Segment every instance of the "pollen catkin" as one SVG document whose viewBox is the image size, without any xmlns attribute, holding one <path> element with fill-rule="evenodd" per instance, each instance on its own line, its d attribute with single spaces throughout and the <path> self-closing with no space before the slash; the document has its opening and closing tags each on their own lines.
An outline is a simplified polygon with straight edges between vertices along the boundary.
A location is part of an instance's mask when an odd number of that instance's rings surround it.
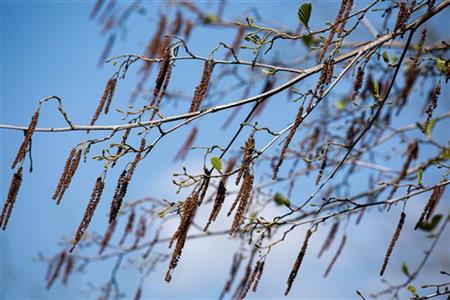
<svg viewBox="0 0 450 300">
<path fill-rule="evenodd" d="M 325 148 L 323 151 L 323 155 L 321 164 L 318 175 L 316 181 L 316 185 L 318 185 L 319 184 L 322 177 L 323 177 L 324 171 L 326 167 L 327 164 L 328 148 Z"/>
<path fill-rule="evenodd" d="M 197 127 L 193 127 L 191 131 L 185 142 L 176 155 L 173 161 L 184 160 L 189 150 L 193 144 L 197 136 L 198 131 Z"/>
<path fill-rule="evenodd" d="M 140 285 L 137 289 L 133 299 L 136 300 L 140 300 L 141 298 L 142 292 L 142 288 Z"/>
<path fill-rule="evenodd" d="M 73 270 L 74 264 L 74 260 L 73 256 L 69 255 L 68 255 L 66 260 L 66 264 L 64 270 L 62 282 L 63 285 L 67 285 L 69 277 L 71 274 Z"/>
<path fill-rule="evenodd" d="M 339 227 L 339 222 L 335 222 L 332 226 L 322 247 L 319 252 L 318 257 L 319 259 L 325 251 L 328 250 L 334 240 L 335 237 Z"/>
<path fill-rule="evenodd" d="M 142 215 L 139 220 L 138 226 L 135 232 L 135 240 L 134 244 L 132 248 L 136 248 L 139 244 L 140 240 L 144 237 L 145 237 L 146 229 L 146 219 L 145 215 Z"/>
<path fill-rule="evenodd" d="M 214 63 L 210 60 L 206 60 L 204 64 L 204 66 L 200 82 L 195 91 L 192 102 L 190 107 L 189 112 L 193 112 L 198 111 L 199 108 L 203 99 L 206 94 L 209 84 L 212 72 L 214 67 Z"/>
<path fill-rule="evenodd" d="M 81 158 L 82 152 L 80 148 L 76 153 L 74 158 L 72 158 L 69 168 L 66 174 L 62 173 L 61 178 L 64 176 L 61 186 L 61 187 L 58 192 L 58 186 L 55 192 L 55 195 L 57 191 L 58 193 L 56 198 L 57 204 L 57 205 L 60 204 L 65 192 L 69 186 L 74 175 L 78 167 Z"/>
<path fill-rule="evenodd" d="M 256 279 L 254 282 L 253 288 L 252 291 L 255 292 L 256 292 L 257 289 L 263 273 L 265 264 L 265 260 L 262 261 L 258 261 L 257 264 L 257 269 L 258 267 Z"/>
<path fill-rule="evenodd" d="M 227 163 L 227 167 L 225 169 L 224 175 L 221 179 L 219 183 L 214 201 L 213 207 L 209 216 L 208 221 L 204 228 L 205 233 L 207 231 L 211 223 L 215 221 L 223 205 L 226 196 L 226 192 L 227 192 L 226 186 L 229 176 L 227 174 L 231 173 L 236 163 L 236 159 L 232 159 Z"/>
<path fill-rule="evenodd" d="M 51 273 L 49 277 L 47 282 L 46 289 L 49 290 L 57 278 L 62 268 L 65 261 L 66 257 L 67 256 L 65 251 L 63 251 L 59 253 L 55 260 L 54 264 L 54 268 Z"/>
<path fill-rule="evenodd" d="M 253 185 L 254 178 L 252 174 L 246 173 L 244 177 L 242 185 L 237 197 L 236 202 L 240 202 L 239 203 L 229 234 L 232 235 L 236 232 L 241 223 L 243 222 L 244 216 L 248 207 Z"/>
<path fill-rule="evenodd" d="M 427 221 L 428 221 L 438 204 L 441 197 L 443 193 L 445 188 L 441 185 L 436 185 L 438 186 L 435 186 L 431 195 L 419 219 L 417 223 L 416 224 L 414 229 L 417 230 L 422 223 L 422 222 Z"/>
<path fill-rule="evenodd" d="M 259 261 L 258 261 L 255 266 L 248 281 L 247 282 L 245 287 L 239 297 L 241 300 L 245 298 L 247 294 L 250 289 L 252 284 L 255 282 L 257 275 L 259 271 Z"/>
<path fill-rule="evenodd" d="M 202 204 L 207 192 L 210 182 L 211 176 L 210 178 L 211 172 L 207 169 L 204 170 L 205 175 L 203 180 L 201 184 L 199 198 L 199 203 L 197 204 L 201 205 Z"/>
<path fill-rule="evenodd" d="M 128 184 L 127 170 L 123 170 L 119 178 L 111 204 L 109 216 L 109 222 L 110 224 L 115 221 L 121 206 L 122 202 L 127 190 Z"/>
<path fill-rule="evenodd" d="M 109 242 L 111 239 L 116 227 L 117 222 L 115 221 L 108 225 L 106 233 L 104 235 L 100 244 L 100 248 L 98 254 L 99 255 L 101 255 L 109 244 Z"/>
<path fill-rule="evenodd" d="M 325 41 L 318 59 L 318 62 L 321 62 L 325 55 L 333 39 L 335 34 L 338 29 L 338 26 L 342 19 L 344 13 L 346 9 L 348 0 L 344 0 L 341 2 L 341 6 L 335 21 L 333 25 L 331 27 L 330 32 L 328 37 Z"/>
<path fill-rule="evenodd" d="M 273 172 L 272 180 L 276 180 L 278 175 L 279 170 L 283 162 L 288 148 L 298 128 L 302 122 L 303 120 L 303 106 L 301 106 L 298 111 L 293 125 L 288 135 L 285 140 L 277 163 L 274 169 L 274 174 Z"/>
<path fill-rule="evenodd" d="M 2 227 L 2 230 L 5 230 L 7 226 L 11 213 L 17 197 L 18 192 L 20 188 L 22 181 L 22 168 L 21 166 L 13 176 L 8 193 L 8 195 L 7 199 L 4 204 L 0 217 L 0 227 Z"/>
<path fill-rule="evenodd" d="M 110 79 L 109 87 L 109 91 L 106 100 L 104 112 L 106 114 L 108 114 L 109 110 L 113 97 L 115 93 L 117 82 L 117 78 L 112 78 L 114 79 Z"/>
<path fill-rule="evenodd" d="M 67 177 L 71 165 L 76 152 L 76 148 L 75 147 L 71 149 L 71 150 L 64 166 L 63 172 L 61 175 L 58 183 L 54 193 L 52 197 L 53 200 L 56 200 L 61 192 L 65 178 Z"/>
<path fill-rule="evenodd" d="M 339 257 L 346 243 L 346 235 L 343 235 L 342 239 L 337 251 L 327 268 L 324 274 L 324 277 L 327 277 L 335 263 Z"/>
<path fill-rule="evenodd" d="M 402 1 L 399 5 L 399 10 L 394 31 L 396 31 L 403 28 L 410 17 L 411 11 L 406 1 Z"/>
<path fill-rule="evenodd" d="M 165 80 L 168 69 L 169 71 L 170 65 L 170 61 L 171 51 L 170 47 L 168 47 L 164 49 L 162 58 L 159 71 L 155 82 L 155 86 L 153 92 L 153 98 L 149 106 L 153 106 L 160 92 Z"/>
<path fill-rule="evenodd" d="M 255 148 L 255 141 L 253 137 L 253 135 L 250 135 L 245 144 L 245 146 L 242 163 L 239 170 L 236 180 L 236 185 L 238 185 L 242 176 L 249 171 L 249 168 Z"/>
<path fill-rule="evenodd" d="M 90 201 L 89 201 L 82 220 L 78 228 L 70 250 L 68 251 L 71 253 L 79 242 L 83 236 L 88 227 L 97 206 L 100 200 L 103 191 L 104 183 L 101 177 L 98 177 L 94 186 L 91 196 Z"/>
<path fill-rule="evenodd" d="M 169 243 L 170 247 L 176 239 L 176 244 L 170 261 L 168 269 L 165 276 L 165 281 L 170 282 L 172 278 L 172 273 L 174 269 L 177 265 L 184 247 L 187 236 L 188 231 L 193 219 L 198 206 L 198 194 L 194 193 L 185 201 L 183 205 L 183 209 L 179 226 L 177 230 L 172 237 Z"/>
<path fill-rule="evenodd" d="M 303 244 L 294 264 L 287 281 L 287 287 L 285 291 L 285 296 L 287 296 L 297 275 L 299 269 L 306 252 L 308 245 L 309 240 L 312 234 L 312 230 L 308 229 Z"/>
<path fill-rule="evenodd" d="M 427 116 L 426 120 L 422 128 L 423 132 L 427 132 L 426 131 L 429 125 L 432 118 L 433 112 L 437 106 L 437 102 L 440 94 L 441 92 L 441 85 L 438 83 L 433 89 L 431 92 L 429 97 L 429 101 L 426 109 L 425 112 Z"/>
<path fill-rule="evenodd" d="M 164 98 L 169 82 L 171 78 L 172 70 L 172 66 L 169 62 L 167 69 L 163 84 L 160 91 L 158 97 L 157 95 L 157 100 L 153 103 L 152 104 L 154 108 L 152 111 L 150 118 L 150 121 L 153 120 L 156 115 L 157 111 L 158 111 L 163 98 Z"/>
<path fill-rule="evenodd" d="M 232 48 L 234 52 L 236 55 L 239 50 L 239 46 L 245 33 L 245 26 L 239 26 L 235 37 L 231 45 L 231 50 Z M 225 60 L 227 60 L 232 56 L 232 52 L 230 51 L 228 51 L 225 56 Z"/>
<path fill-rule="evenodd" d="M 357 71 L 356 77 L 355 80 L 353 87 L 353 91 L 351 99 L 352 103 L 355 100 L 359 93 L 360 89 L 361 89 L 364 77 L 364 68 L 361 66 L 360 66 Z"/>
<path fill-rule="evenodd" d="M 129 135 L 131 131 L 131 128 L 127 128 L 124 133 L 122 137 L 122 139 L 120 145 L 118 145 L 118 148 L 116 153 L 115 156 L 116 157 L 118 158 L 121 153 L 122 153 L 126 143 Z M 112 167 L 114 167 L 116 165 L 117 159 L 113 161 Z"/>
<path fill-rule="evenodd" d="M 390 242 L 389 246 L 385 255 L 384 261 L 380 272 L 380 276 L 383 276 L 384 273 L 390 258 L 391 254 L 396 243 L 400 235 L 402 228 L 403 227 L 406 215 L 403 211 L 400 217 L 400 219 L 393 237 L 392 238 Z"/>
<path fill-rule="evenodd" d="M 238 252 L 233 255 L 233 260 L 231 266 L 229 277 L 225 284 L 223 289 L 219 297 L 219 300 L 222 300 L 227 292 L 229 291 L 235 279 L 238 272 L 243 259 L 243 255 L 242 254 Z"/>
<path fill-rule="evenodd" d="M 111 101 L 115 89 L 116 81 L 115 79 L 109 79 L 106 85 L 104 92 L 95 112 L 91 120 L 90 125 L 92 126 L 95 124 L 99 117 L 107 101 Z M 106 112 L 106 107 L 105 109 L 105 114 Z"/>
<path fill-rule="evenodd" d="M 22 143 L 12 164 L 12 169 L 14 169 L 18 163 L 22 162 L 24 160 L 26 153 L 27 150 L 31 141 L 32 137 L 33 134 L 37 124 L 40 112 L 39 107 L 34 114 L 26 131 L 25 130 L 25 135 L 24 139 Z"/>
<path fill-rule="evenodd" d="M 119 243 L 119 245 L 123 245 L 124 242 L 129 233 L 131 233 L 133 229 L 133 227 L 135 216 L 135 211 L 133 210 L 129 213 L 127 223 L 122 237 Z"/>
</svg>

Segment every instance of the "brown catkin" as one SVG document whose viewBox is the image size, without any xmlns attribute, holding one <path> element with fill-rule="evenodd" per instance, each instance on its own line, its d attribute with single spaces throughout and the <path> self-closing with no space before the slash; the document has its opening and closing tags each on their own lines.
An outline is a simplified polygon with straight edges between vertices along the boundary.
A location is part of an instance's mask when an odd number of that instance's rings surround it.
<svg viewBox="0 0 450 300">
<path fill-rule="evenodd" d="M 63 185 L 64 181 L 67 176 L 71 165 L 76 152 L 75 153 L 76 149 L 75 147 L 71 149 L 71 150 L 64 166 L 64 168 L 54 193 L 52 197 L 53 200 L 56 200 L 61 192 Z"/>
<path fill-rule="evenodd" d="M 23 141 L 12 164 L 11 168 L 14 169 L 18 163 L 22 162 L 24 159 L 28 148 L 30 143 L 39 118 L 39 116 L 40 112 L 39 107 L 34 114 L 26 131 L 25 132 L 25 136 Z"/>
<path fill-rule="evenodd" d="M 411 12 L 410 8 L 408 6 L 407 1 L 401 1 L 399 5 L 399 11 L 397 17 L 396 24 L 394 28 L 394 31 L 396 31 L 403 28 L 408 20 L 410 16 Z"/>
<path fill-rule="evenodd" d="M 205 174 L 201 184 L 199 198 L 199 205 L 201 205 L 202 204 L 205 197 L 210 183 L 211 177 L 210 178 L 211 172 L 207 169 L 205 167 L 204 172 Z"/>
<path fill-rule="evenodd" d="M 417 223 L 416 224 L 414 229 L 417 230 L 421 224 L 425 221 L 428 221 L 437 206 L 445 188 L 441 185 L 436 185 L 438 186 L 435 186 L 431 195 Z"/>
<path fill-rule="evenodd" d="M 118 145 L 118 147 L 117 151 L 115 155 L 116 159 L 113 163 L 112 166 L 113 167 L 115 166 L 118 158 L 121 153 L 122 153 L 128 138 L 131 131 L 131 128 L 127 128 L 124 133 L 122 137 L 120 145 Z"/>
<path fill-rule="evenodd" d="M 18 192 L 20 188 L 22 181 L 22 168 L 21 166 L 13 176 L 8 193 L 8 195 L 7 199 L 4 204 L 0 217 L 0 227 L 2 227 L 2 230 L 5 230 L 7 226 L 11 213 L 17 197 Z"/>
<path fill-rule="evenodd" d="M 194 142 L 197 136 L 198 132 L 198 131 L 197 127 L 193 127 L 191 131 L 183 145 L 175 156 L 174 161 L 183 160 L 184 160 L 187 154 Z"/>
<path fill-rule="evenodd" d="M 252 191 L 254 178 L 252 174 L 246 173 L 244 177 L 242 185 L 237 197 L 236 202 L 239 203 L 229 234 L 232 235 L 236 232 L 238 228 L 243 221 L 244 220 L 244 216 L 249 205 L 251 193 Z"/>
<path fill-rule="evenodd" d="M 320 181 L 323 176 L 324 172 L 325 169 L 327 164 L 328 148 L 325 148 L 323 151 L 323 155 L 321 164 L 318 175 L 316 179 L 316 185 L 319 185 Z"/>
<path fill-rule="evenodd" d="M 280 168 L 283 162 L 288 148 L 298 128 L 302 122 L 303 120 L 303 106 L 301 106 L 298 111 L 293 125 L 288 135 L 285 140 L 279 156 L 277 164 L 276 164 L 272 178 L 274 180 L 276 180 Z"/>
<path fill-rule="evenodd" d="M 122 237 L 119 243 L 119 245 L 123 245 L 127 236 L 132 232 L 135 218 L 135 211 L 133 210 L 129 213 L 127 223 Z"/>
<path fill-rule="evenodd" d="M 121 206 L 122 202 L 127 190 L 128 184 L 127 170 L 123 170 L 118 180 L 113 198 L 111 204 L 109 216 L 109 222 L 110 224 L 115 221 Z"/>
<path fill-rule="evenodd" d="M 263 273 L 265 264 L 265 260 L 261 261 L 258 261 L 257 265 L 258 267 L 258 271 L 255 282 L 254 283 L 252 291 L 255 292 L 256 292 L 257 289 Z"/>
<path fill-rule="evenodd" d="M 183 209 L 181 215 L 181 220 L 179 226 L 177 230 L 172 237 L 169 243 L 170 247 L 176 239 L 176 244 L 170 261 L 168 269 L 165 276 L 165 280 L 168 282 L 171 282 L 173 269 L 176 268 L 186 241 L 188 231 L 194 217 L 196 210 L 198 206 L 198 194 L 194 193 L 185 201 L 183 205 Z"/>
<path fill-rule="evenodd" d="M 109 91 L 106 100 L 104 111 L 105 114 L 108 114 L 112 99 L 115 93 L 117 82 L 117 78 L 110 79 L 111 83 L 110 81 Z"/>
<path fill-rule="evenodd" d="M 161 59 L 160 68 L 158 74 L 156 78 L 155 85 L 153 92 L 153 98 L 149 106 L 153 106 L 160 92 L 165 80 L 167 72 L 168 71 L 170 67 L 170 63 L 171 49 L 170 47 L 166 47 L 163 52 L 162 61 Z"/>
<path fill-rule="evenodd" d="M 328 37 L 325 41 L 318 59 L 318 62 L 321 62 L 325 55 L 333 39 L 335 34 L 338 29 L 338 26 L 342 19 L 344 13 L 346 9 L 348 0 L 343 0 L 341 3 L 340 9 L 334 23 L 331 27 L 330 32 Z"/>
<path fill-rule="evenodd" d="M 73 256 L 69 255 L 68 255 L 66 260 L 66 264 L 64 270 L 62 282 L 63 285 L 67 285 L 69 277 L 71 274 L 73 270 L 74 264 L 74 260 Z"/>
<path fill-rule="evenodd" d="M 383 276 L 384 273 L 390 258 L 391 254 L 396 243 L 400 235 L 402 228 L 403 227 L 406 215 L 403 211 L 400 217 L 400 219 L 395 232 L 390 242 L 389 246 L 385 255 L 384 261 L 380 272 L 380 276 Z"/>
<path fill-rule="evenodd" d="M 64 263 L 67 256 L 66 252 L 65 251 L 61 251 L 55 259 L 54 263 L 54 267 L 49 277 L 48 278 L 46 287 L 48 291 L 49 288 L 50 289 L 53 284 L 58 277 L 59 274 L 62 268 Z"/>
<path fill-rule="evenodd" d="M 226 186 L 229 176 L 227 174 L 231 173 L 236 163 L 236 159 L 231 159 L 227 164 L 224 173 L 225 174 L 221 179 L 219 183 L 214 201 L 213 207 L 209 216 L 208 221 L 204 228 L 204 231 L 207 231 L 211 223 L 215 221 L 222 207 L 225 200 L 226 194 L 227 191 Z"/>
<path fill-rule="evenodd" d="M 74 240 L 73 240 L 71 249 L 68 251 L 71 253 L 79 242 L 83 236 L 85 232 L 88 227 L 97 206 L 100 200 L 104 187 L 104 183 L 101 177 L 98 177 L 94 186 L 91 196 L 90 200 L 86 208 L 85 213 L 81 222 L 77 230 Z"/>
<path fill-rule="evenodd" d="M 246 283 L 245 289 L 241 292 L 240 297 L 239 297 L 241 300 L 245 298 L 247 294 L 250 289 L 252 284 L 255 282 L 257 275 L 259 271 L 259 261 L 258 261 L 255 266 L 251 275 Z"/>
<path fill-rule="evenodd" d="M 230 299 L 240 299 L 245 289 L 247 283 L 250 278 L 252 272 L 252 268 L 253 262 L 256 252 L 257 247 L 254 247 L 252 251 L 241 280 L 236 288 L 232 298 Z"/>
<path fill-rule="evenodd" d="M 101 99 L 93 116 L 91 120 L 90 125 L 92 126 L 95 124 L 99 117 L 101 113 L 104 108 L 106 103 L 110 97 L 111 90 L 112 91 L 115 87 L 115 83 L 113 83 L 113 80 L 115 79 L 110 79 L 108 80 Z"/>
<path fill-rule="evenodd" d="M 111 239 L 116 227 L 117 223 L 116 221 L 115 221 L 108 225 L 106 233 L 104 235 L 100 244 L 100 248 L 98 254 L 99 255 L 101 255 L 109 244 L 109 242 Z"/>
<path fill-rule="evenodd" d="M 231 266 L 230 273 L 229 277 L 225 284 L 223 289 L 219 297 L 219 300 L 223 299 L 225 295 L 230 289 L 238 272 L 243 259 L 243 255 L 239 252 L 234 254 L 233 259 Z"/>
<path fill-rule="evenodd" d="M 145 237 L 146 229 L 146 219 L 145 215 L 142 215 L 139 220 L 138 226 L 135 232 L 135 241 L 133 247 L 134 248 L 136 248 L 139 244 L 140 240 L 144 237 Z"/>
<path fill-rule="evenodd" d="M 167 88 L 170 80 L 171 79 L 172 69 L 172 65 L 169 63 L 164 80 L 163 84 L 159 93 L 157 100 L 152 104 L 154 106 L 154 110 L 153 108 L 150 118 L 150 121 L 153 120 L 156 115 L 157 111 L 158 112 L 160 104 L 166 93 Z"/>
<path fill-rule="evenodd" d="M 79 163 L 81 159 L 82 151 L 80 148 L 76 153 L 75 157 L 73 158 L 68 171 L 62 183 L 62 185 L 56 200 L 58 205 L 59 204 L 60 204 L 65 192 L 69 186 L 74 175 L 78 167 Z"/>
<path fill-rule="evenodd" d="M 287 281 L 287 287 L 285 291 L 285 296 L 288 295 L 288 294 L 297 275 L 297 274 L 307 250 L 309 240 L 312 234 L 312 230 L 308 229 L 303 244 L 294 264 Z"/>
<path fill-rule="evenodd" d="M 346 235 L 343 235 L 341 242 L 336 253 L 332 259 L 326 270 L 324 274 L 324 277 L 327 277 L 335 263 L 339 257 L 346 243 Z"/>
<path fill-rule="evenodd" d="M 142 288 L 143 287 L 139 286 L 136 291 L 133 299 L 136 300 L 140 300 L 141 298 L 142 292 Z"/>
<path fill-rule="evenodd" d="M 235 37 L 232 43 L 230 48 L 233 49 L 235 55 L 236 54 L 237 54 L 239 50 L 239 46 L 245 33 L 245 26 L 239 26 Z M 229 50 L 226 54 L 224 59 L 227 60 L 232 56 L 232 52 L 230 51 Z"/>
<path fill-rule="evenodd" d="M 363 81 L 364 77 L 364 67 L 360 66 L 357 71 L 357 72 L 354 84 L 353 85 L 353 91 L 351 99 L 352 102 L 355 101 L 356 97 L 357 97 L 362 86 Z"/>
<path fill-rule="evenodd" d="M 320 258 L 325 251 L 328 250 L 334 240 L 335 237 L 339 227 L 339 222 L 335 222 L 332 226 L 326 238 L 324 243 L 321 248 L 318 255 L 318 258 Z"/>
<path fill-rule="evenodd" d="M 429 99 L 427 107 L 425 111 L 426 115 L 427 115 L 426 120 L 422 128 L 423 132 L 427 132 L 426 131 L 429 125 L 432 118 L 433 112 L 436 108 L 438 99 L 441 92 L 441 85 L 438 83 L 433 89 L 430 93 Z"/>
<path fill-rule="evenodd" d="M 214 63 L 210 60 L 206 60 L 204 64 L 204 66 L 200 82 L 195 91 L 191 104 L 189 111 L 189 112 L 193 112 L 198 111 L 199 108 L 203 99 L 206 94 L 209 84 L 212 72 L 214 67 Z"/>
<path fill-rule="evenodd" d="M 249 168 L 255 148 L 255 141 L 253 137 L 253 135 L 250 135 L 245 144 L 245 146 L 242 163 L 241 165 L 235 181 L 236 185 L 238 185 L 242 176 L 249 171 Z"/>
</svg>

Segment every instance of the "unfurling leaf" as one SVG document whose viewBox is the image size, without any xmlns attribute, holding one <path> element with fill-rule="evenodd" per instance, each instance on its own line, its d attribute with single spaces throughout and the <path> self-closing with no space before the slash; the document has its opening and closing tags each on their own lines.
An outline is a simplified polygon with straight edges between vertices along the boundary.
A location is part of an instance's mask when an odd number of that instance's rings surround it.
<svg viewBox="0 0 450 300">
<path fill-rule="evenodd" d="M 388 64 L 390 63 L 389 56 L 387 52 L 385 50 L 382 55 L 384 62 Z"/>
<path fill-rule="evenodd" d="M 433 216 L 430 222 L 428 222 L 424 221 L 419 224 L 418 228 L 424 231 L 425 231 L 429 232 L 434 230 L 436 228 L 443 216 L 440 214 L 438 214 Z"/>
<path fill-rule="evenodd" d="M 417 295 L 417 291 L 415 287 L 412 285 L 408 285 L 406 289 L 412 294 L 415 296 Z"/>
<path fill-rule="evenodd" d="M 436 66 L 440 72 L 446 74 L 448 71 L 449 63 L 450 61 L 446 61 L 446 60 L 440 58 L 436 58 L 435 60 L 436 62 Z"/>
<path fill-rule="evenodd" d="M 222 167 L 222 162 L 220 158 L 218 157 L 212 157 L 210 161 L 211 161 L 212 166 L 218 171 L 221 173 Z"/>
<path fill-rule="evenodd" d="M 289 199 L 285 197 L 280 193 L 276 193 L 274 197 L 274 200 L 277 205 L 281 206 L 282 205 L 286 205 L 284 206 L 290 207 L 291 204 Z"/>
<path fill-rule="evenodd" d="M 404 261 L 401 267 L 401 271 L 408 277 L 410 276 L 409 270 L 407 265 Z"/>
<path fill-rule="evenodd" d="M 417 172 L 417 181 L 419 185 L 422 185 L 423 175 L 423 169 L 419 169 Z"/>
<path fill-rule="evenodd" d="M 431 138 L 431 134 L 434 127 L 436 123 L 436 119 L 431 119 L 427 124 L 426 129 L 425 127 L 425 132 L 427 140 L 429 140 Z"/>
<path fill-rule="evenodd" d="M 310 3 L 303 3 L 298 10 L 298 18 L 301 23 L 306 27 L 309 28 L 309 25 L 308 25 L 311 14 L 312 8 L 312 4 Z"/>
</svg>

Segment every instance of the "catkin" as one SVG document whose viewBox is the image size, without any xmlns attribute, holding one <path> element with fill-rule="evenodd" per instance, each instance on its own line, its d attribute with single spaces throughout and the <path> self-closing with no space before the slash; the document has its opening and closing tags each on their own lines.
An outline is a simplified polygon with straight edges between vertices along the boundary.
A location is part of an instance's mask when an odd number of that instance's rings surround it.
<svg viewBox="0 0 450 300">
<path fill-rule="evenodd" d="M 287 287 L 285 291 L 285 296 L 287 296 L 297 275 L 297 274 L 307 250 L 309 240 L 312 234 L 312 230 L 308 229 L 303 244 L 294 264 L 287 281 Z"/>
<path fill-rule="evenodd" d="M 106 114 L 110 104 L 107 104 L 107 102 L 111 102 L 115 89 L 117 79 L 109 79 L 106 85 L 104 92 L 95 112 L 91 120 L 90 125 L 92 126 L 95 124 L 99 117 L 106 104 L 107 108 L 105 108 L 105 114 Z"/>
<path fill-rule="evenodd" d="M 301 106 L 298 111 L 293 125 L 288 135 L 285 140 L 276 165 L 274 169 L 274 174 L 273 172 L 272 180 L 276 180 L 278 175 L 279 170 L 283 162 L 288 148 L 295 134 L 295 133 L 303 120 L 303 106 Z"/>
<path fill-rule="evenodd" d="M 23 141 L 12 164 L 11 168 L 14 169 L 18 163 L 22 162 L 24 159 L 28 148 L 30 143 L 39 118 L 39 116 L 40 112 L 39 107 L 34 114 L 26 131 L 25 132 L 25 136 Z"/>
<path fill-rule="evenodd" d="M 328 234 L 326 239 L 319 252 L 318 257 L 319 259 L 325 251 L 328 250 L 334 240 L 335 237 L 339 227 L 339 222 L 335 222 L 332 226 Z"/>
<path fill-rule="evenodd" d="M 238 185 L 240 181 L 241 178 L 244 174 L 249 172 L 249 167 L 252 160 L 252 157 L 255 150 L 255 141 L 253 137 L 253 135 L 250 135 L 245 144 L 245 146 L 243 158 L 236 180 L 236 185 Z"/>
<path fill-rule="evenodd" d="M 64 176 L 60 190 L 58 191 L 58 186 L 56 192 L 54 193 L 58 192 L 57 196 L 56 198 L 57 204 L 60 204 L 65 192 L 69 186 L 74 175 L 78 167 L 79 163 L 81 159 L 82 151 L 80 148 L 76 153 L 70 164 L 70 166 L 66 174 L 64 174 L 64 170 L 61 176 L 62 179 Z"/>
<path fill-rule="evenodd" d="M 236 202 L 239 203 L 229 234 L 232 235 L 236 232 L 240 224 L 243 222 L 244 216 L 249 205 L 250 196 L 252 191 L 254 178 L 252 174 L 246 173 L 240 190 L 238 194 Z"/>
<path fill-rule="evenodd" d="M 173 161 L 184 160 L 189 150 L 193 144 L 197 136 L 198 132 L 198 131 L 197 127 L 192 128 L 192 129 L 185 142 L 176 155 Z"/>
<path fill-rule="evenodd" d="M 231 266 L 230 273 L 229 277 L 225 284 L 223 289 L 219 297 L 219 300 L 222 300 L 225 295 L 230 289 L 235 279 L 238 272 L 243 259 L 243 255 L 239 252 L 234 254 L 233 259 Z"/>
<path fill-rule="evenodd" d="M 109 216 L 109 222 L 110 224 L 115 221 L 121 206 L 122 202 L 127 190 L 128 184 L 127 170 L 123 170 L 119 178 L 111 204 Z"/>
<path fill-rule="evenodd" d="M 113 97 L 115 93 L 117 82 L 117 78 L 110 79 L 111 83 L 110 82 L 109 92 L 107 96 L 105 105 L 104 112 L 106 114 L 108 114 L 109 110 L 112 100 Z"/>
<path fill-rule="evenodd" d="M 322 177 L 327 164 L 328 148 L 325 148 L 323 151 L 323 155 L 321 164 L 318 175 L 316 179 L 316 185 L 318 185 L 319 184 Z"/>
<path fill-rule="evenodd" d="M 395 232 L 390 242 L 389 246 L 385 255 L 384 261 L 380 272 L 380 276 L 383 276 L 384 273 L 390 258 L 391 254 L 396 243 L 399 237 L 404 224 L 405 219 L 406 215 L 403 211 L 400 217 L 400 219 Z"/>
<path fill-rule="evenodd" d="M 339 257 L 346 243 L 346 235 L 343 235 L 342 239 L 337 251 L 327 268 L 324 274 L 324 277 L 327 277 L 335 263 Z"/>
<path fill-rule="evenodd" d="M 117 222 L 115 221 L 108 225 L 107 230 L 102 239 L 99 250 L 98 255 L 101 255 L 104 251 L 108 245 L 111 239 L 116 227 Z"/>
<path fill-rule="evenodd" d="M 432 118 L 433 112 L 437 106 L 437 102 L 440 94 L 441 92 L 441 85 L 438 83 L 433 89 L 430 93 L 428 104 L 426 109 L 425 112 L 427 116 L 426 120 L 422 128 L 423 132 L 427 132 L 426 131 L 429 125 Z"/>
<path fill-rule="evenodd" d="M 11 213 L 17 197 L 18 192 L 20 188 L 22 181 L 22 168 L 21 166 L 13 176 L 8 193 L 8 195 L 7 199 L 4 204 L 0 217 L 0 227 L 2 227 L 2 230 L 5 230 L 7 226 Z"/>
<path fill-rule="evenodd" d="M 416 224 L 414 229 L 417 230 L 422 223 L 422 222 L 427 221 L 428 221 L 437 206 L 445 188 L 441 185 L 436 185 L 438 186 L 435 186 L 431 195 L 417 223 Z"/>
<path fill-rule="evenodd" d="M 55 259 L 53 271 L 52 269 L 51 272 L 48 278 L 46 287 L 48 291 L 49 288 L 50 289 L 53 284 L 58 277 L 59 274 L 62 268 L 65 261 L 67 255 L 65 251 L 61 251 Z"/>
<path fill-rule="evenodd" d="M 91 196 L 90 201 L 89 201 L 82 220 L 78 228 L 70 250 L 68 251 L 71 253 L 79 242 L 83 236 L 85 232 L 88 227 L 97 206 L 100 200 L 104 187 L 104 183 L 101 177 L 98 177 L 94 186 Z"/>
<path fill-rule="evenodd" d="M 123 245 L 124 242 L 129 233 L 131 233 L 133 229 L 133 227 L 135 216 L 135 211 L 133 210 L 129 213 L 127 223 L 122 237 L 119 243 L 119 245 Z"/>
<path fill-rule="evenodd" d="M 194 217 L 196 210 L 198 206 L 198 194 L 195 193 L 185 201 L 183 205 L 183 209 L 179 226 L 177 230 L 169 242 L 170 247 L 176 239 L 176 244 L 170 261 L 168 269 L 165 276 L 165 281 L 170 282 L 172 278 L 172 273 L 174 269 L 177 265 L 184 247 L 187 236 L 188 231 Z"/>
<path fill-rule="evenodd" d="M 399 5 L 399 11 L 397 17 L 396 24 L 394 28 L 394 31 L 396 31 L 400 29 L 403 29 L 411 14 L 411 11 L 406 1 L 402 1 Z"/>
<path fill-rule="evenodd" d="M 74 260 L 73 256 L 69 255 L 68 255 L 66 260 L 66 264 L 64 270 L 62 282 L 63 285 L 67 285 L 69 277 L 71 274 L 73 270 L 74 264 Z"/>
<path fill-rule="evenodd" d="M 210 60 L 206 60 L 204 64 L 204 66 L 200 82 L 195 91 L 191 104 L 189 111 L 189 112 L 193 112 L 198 111 L 199 108 L 203 99 L 206 94 L 209 84 L 212 72 L 214 67 L 214 63 Z"/>
</svg>

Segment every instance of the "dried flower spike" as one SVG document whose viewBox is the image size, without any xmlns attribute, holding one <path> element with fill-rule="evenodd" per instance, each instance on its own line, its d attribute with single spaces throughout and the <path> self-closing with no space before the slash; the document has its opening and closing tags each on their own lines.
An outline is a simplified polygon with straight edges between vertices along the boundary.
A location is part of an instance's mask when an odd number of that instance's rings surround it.
<svg viewBox="0 0 450 300">
<path fill-rule="evenodd" d="M 22 167 L 20 167 L 16 173 L 13 176 L 10 186 L 7 199 L 4 204 L 0 217 L 0 227 L 2 227 L 2 230 L 5 230 L 7 225 L 14 205 L 17 197 L 18 192 L 20 188 L 22 181 Z"/>
<path fill-rule="evenodd" d="M 214 63 L 210 60 L 206 60 L 204 64 L 204 66 L 200 82 L 195 91 L 192 102 L 190 107 L 189 112 L 193 112 L 198 111 L 199 108 L 203 99 L 206 94 L 209 84 L 212 72 L 214 67 Z"/>
<path fill-rule="evenodd" d="M 24 160 L 26 153 L 27 150 L 31 141 L 32 137 L 33 134 L 37 124 L 40 112 L 40 111 L 39 107 L 34 114 L 26 131 L 25 130 L 25 135 L 24 139 L 22 143 L 12 164 L 12 169 L 14 169 L 18 163 L 22 162 Z"/>
<path fill-rule="evenodd" d="M 396 243 L 399 237 L 404 224 L 404 222 L 406 215 L 403 211 L 400 217 L 400 219 L 395 232 L 390 242 L 389 246 L 385 255 L 384 261 L 380 272 L 380 276 L 383 276 L 384 273 L 390 258 L 391 254 Z"/>
</svg>

